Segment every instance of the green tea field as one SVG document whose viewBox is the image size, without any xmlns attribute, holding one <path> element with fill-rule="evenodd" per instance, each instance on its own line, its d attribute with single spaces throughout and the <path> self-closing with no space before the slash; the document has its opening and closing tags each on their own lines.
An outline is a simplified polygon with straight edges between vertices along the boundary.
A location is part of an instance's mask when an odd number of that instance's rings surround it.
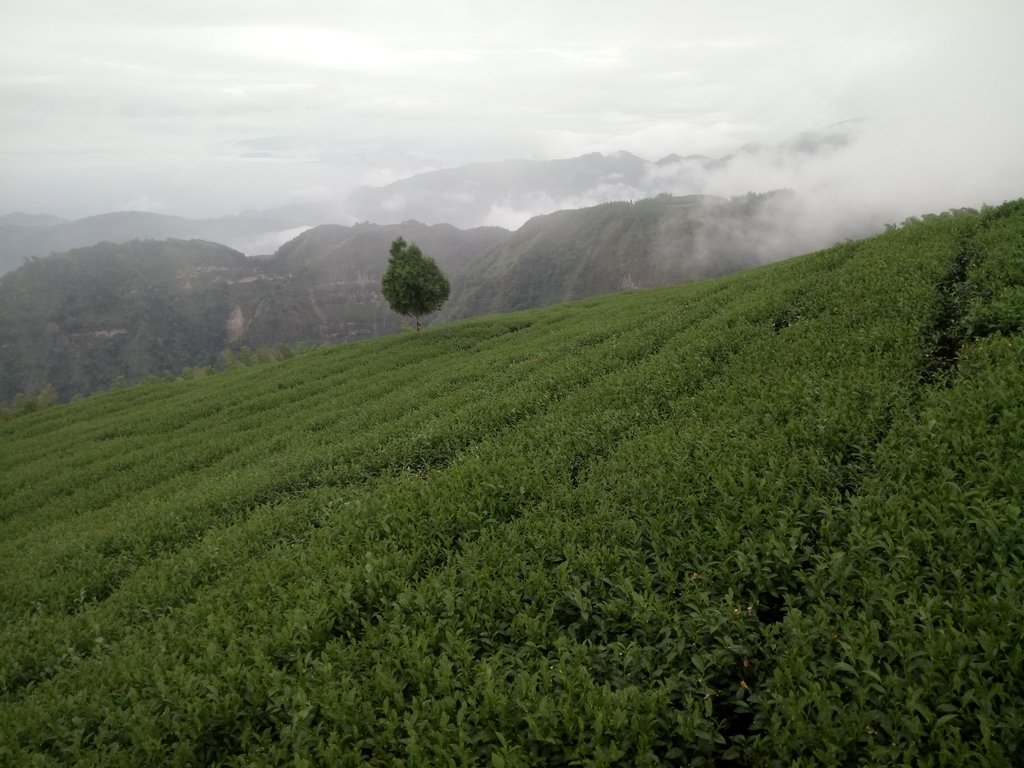
<svg viewBox="0 0 1024 768">
<path fill-rule="evenodd" d="M 0 766 L 292 766 L 1023 765 L 1024 744 L 1024 200 L 994 208 L 928 217 L 879 236 L 713 281 L 615 295 L 514 314 L 492 316 L 190 378 L 160 381 L 0 419 Z"/>
</svg>

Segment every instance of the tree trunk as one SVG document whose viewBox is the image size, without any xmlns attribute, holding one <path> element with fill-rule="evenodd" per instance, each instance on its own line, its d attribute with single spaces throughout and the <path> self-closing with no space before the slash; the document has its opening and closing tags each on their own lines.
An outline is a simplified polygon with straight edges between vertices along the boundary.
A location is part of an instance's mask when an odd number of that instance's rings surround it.
<svg viewBox="0 0 1024 768">
<path fill-rule="evenodd" d="M 420 332 L 420 317 L 421 316 L 417 315 L 415 316 L 416 322 L 416 333 Z"/>
</svg>

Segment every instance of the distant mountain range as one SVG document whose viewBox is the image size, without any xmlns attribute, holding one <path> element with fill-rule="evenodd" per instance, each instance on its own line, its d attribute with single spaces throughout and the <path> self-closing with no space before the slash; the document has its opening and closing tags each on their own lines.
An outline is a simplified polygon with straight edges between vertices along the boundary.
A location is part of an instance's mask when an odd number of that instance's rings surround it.
<svg viewBox="0 0 1024 768">
<path fill-rule="evenodd" d="M 517 228 L 532 216 L 615 201 L 637 200 L 663 193 L 680 195 L 699 194 L 715 186 L 715 180 L 747 163 L 793 167 L 810 158 L 828 154 L 851 144 L 858 136 L 860 121 L 846 121 L 821 130 L 804 132 L 787 141 L 773 145 L 750 144 L 718 159 L 695 154 L 684 157 L 672 154 L 653 162 L 624 151 L 608 154 L 593 153 L 569 159 L 544 161 L 521 160 L 481 163 L 423 173 L 380 187 L 361 187 L 352 192 L 344 208 L 356 219 L 387 223 L 414 219 L 431 223 L 447 222 L 461 227 L 494 225 Z M 740 191 L 765 191 L 751 186 Z"/>
<path fill-rule="evenodd" d="M 28 214 L 20 211 L 5 215 L 0 216 L 0 226 L 43 227 L 49 227 L 64 223 L 68 220 L 60 217 L 47 214 Z"/>
<path fill-rule="evenodd" d="M 814 246 L 799 238 L 793 194 L 781 192 L 727 199 L 702 196 L 670 196 L 564 211 L 535 218 L 515 232 L 495 227 L 467 229 L 409 221 L 401 224 L 322 225 L 305 231 L 265 258 L 250 258 L 226 246 L 198 240 L 133 241 L 125 244 L 103 243 L 26 263 L 0 279 L 0 401 L 10 401 L 17 392 L 35 393 L 52 384 L 62 400 L 111 386 L 119 376 L 132 383 L 152 374 L 176 373 L 184 367 L 214 364 L 224 349 L 271 347 L 282 344 L 343 342 L 397 332 L 405 320 L 391 311 L 379 290 L 390 241 L 401 235 L 435 258 L 452 282 L 451 300 L 433 322 L 560 302 L 621 290 L 705 278 L 790 255 Z"/>
<path fill-rule="evenodd" d="M 465 229 L 491 225 L 515 230 L 532 217 L 561 210 L 584 208 L 607 202 L 637 200 L 663 193 L 678 195 L 704 194 L 721 186 L 717 180 L 753 165 L 791 167 L 845 147 L 857 139 L 860 123 L 850 121 L 802 134 L 776 145 L 748 145 L 722 157 L 668 155 L 654 162 L 626 152 L 592 153 L 573 158 L 541 161 L 520 159 L 475 164 L 420 173 L 384 186 L 355 188 L 346 199 L 303 204 L 297 203 L 261 210 L 247 210 L 238 215 L 211 219 L 191 219 L 144 212 L 115 212 L 70 221 L 46 214 L 15 213 L 0 217 L 0 275 L 18 266 L 26 260 L 106 241 L 120 243 L 136 239 L 201 239 L 224 244 L 251 256 L 271 253 L 304 229 L 319 224 L 352 224 L 359 221 L 393 224 L 414 220 L 432 224 L 446 223 Z M 736 192 L 757 191 L 757 179 L 750 178 L 750 186 Z"/>
<path fill-rule="evenodd" d="M 62 399 L 108 387 L 119 375 L 132 382 L 154 373 L 173 373 L 186 366 L 213 364 L 223 349 L 284 344 L 341 342 L 396 332 L 402 324 L 379 293 L 389 243 L 400 234 L 436 258 L 452 283 L 451 299 L 433 321 L 546 305 L 613 291 L 706 278 L 879 231 L 882 223 L 863 213 L 860 219 L 809 214 L 804 200 L 790 193 L 749 194 L 728 199 L 699 193 L 723 173 L 742 176 L 742 169 L 775 164 L 788 167 L 842 148 L 857 138 L 858 124 L 851 121 L 771 146 L 749 145 L 721 158 L 669 155 L 653 162 L 625 152 L 548 161 L 510 160 L 421 173 L 389 185 L 356 189 L 347 201 L 283 206 L 214 219 L 195 220 L 144 212 L 117 212 L 70 221 L 46 214 L 12 213 L 0 220 L 0 401 L 53 384 Z"/>
<path fill-rule="evenodd" d="M 145 212 L 127 211 L 103 214 L 69 221 L 54 216 L 17 213 L 0 217 L 0 275 L 15 268 L 26 260 L 104 242 L 122 243 L 138 239 L 201 239 L 223 244 L 251 255 L 272 253 L 277 247 L 309 226 L 324 222 L 323 218 L 304 221 L 305 226 L 297 225 L 294 218 L 274 219 L 253 211 L 248 215 L 198 220 Z"/>
</svg>

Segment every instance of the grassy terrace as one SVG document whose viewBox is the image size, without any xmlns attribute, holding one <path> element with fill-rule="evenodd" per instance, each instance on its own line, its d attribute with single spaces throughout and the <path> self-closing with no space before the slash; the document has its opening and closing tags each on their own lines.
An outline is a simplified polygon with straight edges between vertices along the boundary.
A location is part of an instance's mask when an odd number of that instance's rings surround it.
<svg viewBox="0 0 1024 768">
<path fill-rule="evenodd" d="M 1024 749 L 1024 202 L 982 212 L 939 216 L 879 236 L 711 282 L 610 296 L 539 310 L 485 318 L 182 381 L 158 382 L 0 421 L 0 758 L 9 765 L 623 765 L 1022 764 Z"/>
</svg>

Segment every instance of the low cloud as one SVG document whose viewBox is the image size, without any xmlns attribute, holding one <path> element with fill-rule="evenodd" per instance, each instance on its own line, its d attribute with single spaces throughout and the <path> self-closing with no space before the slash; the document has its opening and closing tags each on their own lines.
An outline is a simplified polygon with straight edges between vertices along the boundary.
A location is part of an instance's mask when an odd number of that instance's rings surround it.
<svg viewBox="0 0 1024 768">
<path fill-rule="evenodd" d="M 269 255 L 275 253 L 280 246 L 313 227 L 308 225 L 263 234 L 250 239 L 237 241 L 227 244 L 249 256 Z"/>
<path fill-rule="evenodd" d="M 167 213 L 167 206 L 163 203 L 148 196 L 144 195 L 119 204 L 115 204 L 115 210 L 124 211 L 134 211 L 150 213 Z"/>
<path fill-rule="evenodd" d="M 1024 153 L 1016 142 L 996 128 L 988 129 L 990 141 L 963 141 L 968 134 L 967 117 L 948 114 L 948 110 L 935 110 L 926 116 L 921 113 L 852 120 L 821 130 L 806 132 L 774 146 L 747 146 L 720 158 L 672 157 L 647 165 L 644 175 L 630 184 L 602 183 L 576 195 L 559 197 L 539 195 L 495 202 L 481 222 L 515 229 L 532 216 L 564 208 L 577 208 L 617 200 L 635 199 L 665 193 L 676 195 L 708 195 L 728 198 L 780 189 L 794 193 L 781 199 L 775 212 L 788 221 L 788 233 L 777 243 L 765 244 L 765 251 L 775 256 L 824 246 L 838 240 L 869 235 L 912 216 L 964 207 L 992 205 L 1024 195 Z M 973 130 L 983 132 L 980 119 Z"/>
</svg>

